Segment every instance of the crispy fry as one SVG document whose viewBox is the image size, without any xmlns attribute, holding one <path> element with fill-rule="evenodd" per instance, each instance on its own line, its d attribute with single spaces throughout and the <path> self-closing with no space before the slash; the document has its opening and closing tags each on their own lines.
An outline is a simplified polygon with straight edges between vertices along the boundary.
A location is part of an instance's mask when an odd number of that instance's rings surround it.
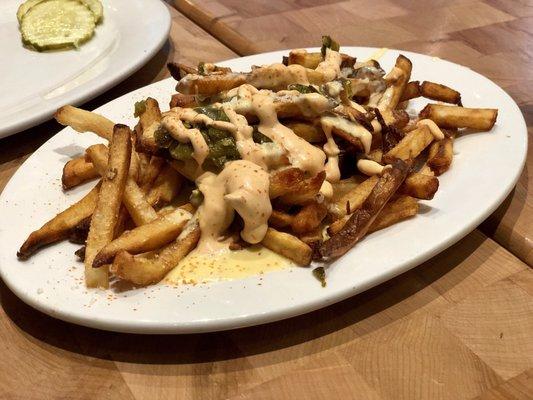
<svg viewBox="0 0 533 400">
<path fill-rule="evenodd" d="M 69 235 L 69 241 L 76 244 L 85 244 L 89 230 L 91 221 L 91 215 L 78 223 L 71 231 Z"/>
<path fill-rule="evenodd" d="M 334 203 L 330 204 L 329 211 L 334 217 L 339 218 L 347 214 L 351 214 L 355 210 L 360 208 L 375 186 L 378 181 L 378 177 L 375 176 L 370 177 L 342 196 Z"/>
<path fill-rule="evenodd" d="M 447 171 L 450 167 L 452 162 L 453 156 L 453 138 L 446 138 L 442 140 L 434 143 L 430 146 L 427 164 L 436 175 L 438 176 Z"/>
<path fill-rule="evenodd" d="M 301 65 L 307 68 L 311 69 L 315 69 L 323 59 L 321 52 L 308 52 L 304 50 L 293 50 L 289 52 L 288 61 L 288 65 L 295 64 Z"/>
<path fill-rule="evenodd" d="M 373 222 L 368 231 L 370 233 L 383 229 L 417 214 L 419 206 L 415 198 L 408 196 L 400 196 L 396 199 L 392 200 L 388 203 L 385 206 Z"/>
<path fill-rule="evenodd" d="M 405 194 L 419 199 L 430 200 L 433 198 L 439 187 L 439 181 L 437 177 L 419 172 L 415 172 L 410 174 L 405 180 L 398 190 L 399 193 Z"/>
<path fill-rule="evenodd" d="M 241 85 L 247 82 L 247 78 L 245 74 L 235 73 L 226 73 L 228 74 L 212 75 L 207 75 L 203 76 L 199 75 L 189 75 L 177 82 L 176 90 L 182 94 L 193 95 L 197 94 L 209 96 L 217 94 L 221 92 L 226 91 Z"/>
<path fill-rule="evenodd" d="M 39 229 L 31 233 L 17 253 L 17 257 L 21 259 L 27 259 L 37 250 L 42 246 L 53 243 L 68 237 L 79 223 L 92 214 L 96 205 L 100 186 L 99 182 L 91 191 L 80 200 L 63 211 L 46 223 Z"/>
<path fill-rule="evenodd" d="M 134 256 L 125 251 L 119 252 L 115 257 L 111 270 L 114 275 L 136 285 L 143 286 L 156 283 L 162 280 L 167 273 L 171 270 L 186 256 L 194 249 L 200 237 L 200 230 L 197 225 L 192 229 L 185 229 L 176 241 L 166 246 L 154 254 L 139 255 Z"/>
<path fill-rule="evenodd" d="M 461 96 L 459 92 L 451 88 L 444 85 L 428 81 L 424 81 L 420 88 L 420 92 L 422 96 L 433 100 L 460 105 L 461 105 Z"/>
<path fill-rule="evenodd" d="M 160 173 L 155 180 L 151 189 L 146 197 L 146 201 L 151 205 L 155 207 L 159 207 L 170 202 L 179 192 L 184 179 L 175 169 L 168 165 L 167 165 L 162 168 Z"/>
<path fill-rule="evenodd" d="M 171 75 L 174 79 L 179 80 L 186 76 L 188 74 L 197 74 L 198 72 L 199 71 L 195 68 L 188 65 L 182 63 L 178 63 L 170 62 L 171 63 L 167 63 L 167 67 Z"/>
<path fill-rule="evenodd" d="M 421 126 L 416 129 L 407 133 L 401 141 L 393 148 L 386 153 L 383 157 L 383 161 L 386 163 L 392 163 L 394 159 L 400 159 L 404 161 L 415 158 L 433 141 L 434 137 L 427 126 Z"/>
<path fill-rule="evenodd" d="M 323 202 L 319 203 L 315 201 L 304 206 L 294 217 L 291 224 L 292 229 L 295 233 L 300 235 L 308 233 L 317 229 L 320 225 L 322 221 L 327 215 L 327 207 Z"/>
<path fill-rule="evenodd" d="M 155 156 L 151 156 L 149 163 L 145 168 L 142 175 L 141 179 L 139 181 L 139 185 L 145 193 L 147 192 L 154 182 L 160 173 L 165 164 L 165 160 L 163 158 Z"/>
<path fill-rule="evenodd" d="M 385 91 L 378 103 L 378 107 L 382 112 L 395 109 L 403 95 L 404 90 L 411 75 L 412 65 L 411 61 L 406 57 L 402 55 L 398 55 L 395 66 L 390 73 L 385 76 L 385 80 L 389 82 L 390 86 Z"/>
<path fill-rule="evenodd" d="M 420 89 L 420 85 L 419 81 L 412 81 L 407 83 L 400 99 L 400 102 L 408 101 L 408 100 L 422 96 L 421 95 Z"/>
<path fill-rule="evenodd" d="M 109 159 L 106 170 L 103 176 L 101 188 L 91 221 L 85 252 L 85 282 L 88 287 L 95 287 L 108 288 L 108 266 L 97 269 L 92 268 L 94 257 L 103 247 L 113 240 L 125 186 L 127 181 L 131 156 L 131 133 L 128 127 L 123 125 L 116 125 L 110 142 Z"/>
<path fill-rule="evenodd" d="M 396 160 L 391 169 L 387 169 L 380 178 L 361 207 L 352 214 L 340 231 L 321 244 L 320 249 L 320 254 L 326 258 L 334 258 L 343 255 L 365 235 L 375 219 L 388 201 L 405 179 L 410 168 L 409 164 L 401 160 Z"/>
<path fill-rule="evenodd" d="M 270 182 L 269 194 L 272 199 L 279 197 L 290 192 L 305 179 L 304 172 L 298 168 L 290 167 L 278 171 L 271 175 Z"/>
<path fill-rule="evenodd" d="M 295 187 L 291 188 L 291 191 L 278 198 L 282 203 L 294 205 L 303 205 L 307 204 L 316 200 L 323 182 L 324 182 L 326 175 L 324 171 L 322 171 L 314 177 L 306 179 L 302 181 Z"/>
<path fill-rule="evenodd" d="M 183 209 L 177 209 L 174 211 L 166 214 L 149 223 L 138 227 L 130 231 L 126 231 L 122 235 L 105 246 L 95 257 L 93 263 L 93 267 L 99 267 L 105 264 L 112 262 L 116 254 L 122 251 L 126 251 L 131 254 L 137 254 L 158 249 L 176 239 L 183 229 L 188 220 L 191 218 L 191 214 Z"/>
<path fill-rule="evenodd" d="M 307 266 L 310 264 L 312 257 L 312 251 L 311 247 L 296 237 L 290 234 L 278 231 L 272 228 L 268 228 L 267 232 L 261 244 L 273 251 L 293 261 L 300 266 Z"/>
<path fill-rule="evenodd" d="M 177 94 L 172 95 L 169 105 L 170 108 L 179 107 L 195 107 L 199 105 L 197 101 L 196 96 L 192 95 L 188 95 L 180 93 L 175 93 Z"/>
<path fill-rule="evenodd" d="M 418 203 L 413 197 L 402 195 L 386 204 L 383 209 L 371 225 L 367 233 L 371 233 L 381 229 L 383 229 L 412 216 L 416 215 L 418 211 Z M 348 214 L 332 223 L 329 227 L 328 230 L 329 235 L 333 236 L 341 230 L 350 217 Z"/>
<path fill-rule="evenodd" d="M 467 128 L 480 131 L 487 131 L 492 129 L 496 121 L 498 113 L 498 109 L 488 109 L 466 108 L 458 106 L 454 106 L 438 104 L 429 104 L 420 112 L 419 116 L 421 119 L 428 118 L 434 121 L 439 127 L 446 128 Z"/>
<path fill-rule="evenodd" d="M 138 226 L 143 225 L 156 219 L 157 215 L 154 209 L 146 199 L 144 193 L 130 176 L 128 176 L 125 186 L 122 200 L 130 215 L 134 222 Z M 104 174 L 106 170 L 108 152 L 106 146 L 101 144 L 91 146 L 87 149 L 87 153 L 93 162 L 95 167 L 99 173 Z"/>
<path fill-rule="evenodd" d="M 144 102 L 144 108 L 143 112 L 139 116 L 139 124 L 142 129 L 146 129 L 155 123 L 160 123 L 162 116 L 159 106 L 158 102 L 154 98 L 148 97 Z"/>
<path fill-rule="evenodd" d="M 62 178 L 62 186 L 64 190 L 67 190 L 99 176 L 97 172 L 91 162 L 87 162 L 83 156 L 68 161 L 65 165 L 63 169 Z"/>
<path fill-rule="evenodd" d="M 326 138 L 324 133 L 321 128 L 316 126 L 312 124 L 307 123 L 298 121 L 288 121 L 283 124 L 291 129 L 296 134 L 308 142 L 313 143 L 320 143 L 325 142 Z"/>
<path fill-rule="evenodd" d="M 92 132 L 105 139 L 110 140 L 113 134 L 114 123 L 108 119 L 96 113 L 68 105 L 58 109 L 54 115 L 55 120 L 62 125 L 71 127 L 75 130 L 81 133 L 86 132 Z"/>
<path fill-rule="evenodd" d="M 293 221 L 294 217 L 294 216 L 285 212 L 277 210 L 272 210 L 271 217 L 270 215 L 269 221 L 269 225 L 273 227 L 278 229 L 285 228 L 291 225 Z"/>
</svg>

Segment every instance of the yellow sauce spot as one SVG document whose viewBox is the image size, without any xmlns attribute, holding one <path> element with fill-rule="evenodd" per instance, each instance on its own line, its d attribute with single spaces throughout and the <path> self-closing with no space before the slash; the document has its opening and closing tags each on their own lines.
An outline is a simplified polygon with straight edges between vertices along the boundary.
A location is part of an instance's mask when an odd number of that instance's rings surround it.
<svg viewBox="0 0 533 400">
<path fill-rule="evenodd" d="M 242 279 L 250 276 L 261 275 L 266 272 L 280 270 L 296 264 L 272 251 L 259 245 L 255 245 L 244 249 L 235 251 L 230 251 L 214 254 L 204 254 L 194 251 L 181 261 L 166 277 L 164 281 L 170 284 L 194 284 L 228 280 Z"/>
</svg>

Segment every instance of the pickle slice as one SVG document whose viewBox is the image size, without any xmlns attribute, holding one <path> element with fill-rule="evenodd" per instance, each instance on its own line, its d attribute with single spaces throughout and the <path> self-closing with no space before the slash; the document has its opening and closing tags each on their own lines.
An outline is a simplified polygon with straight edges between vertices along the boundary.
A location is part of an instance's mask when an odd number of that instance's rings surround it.
<svg viewBox="0 0 533 400">
<path fill-rule="evenodd" d="M 97 24 L 101 22 L 103 18 L 103 7 L 100 1 L 98 0 L 81 0 L 81 2 L 89 8 L 93 13 Z"/>
<path fill-rule="evenodd" d="M 57 49 L 68 47 L 77 47 L 82 43 L 91 38 L 94 33 L 95 25 L 95 19 L 94 15 L 88 7 L 76 0 L 46 0 L 35 5 L 23 16 L 20 28 L 23 42 L 39 51 Z"/>
<path fill-rule="evenodd" d="M 27 0 L 26 2 L 22 3 L 19 7 L 17 11 L 17 17 L 19 24 L 21 23 L 22 19 L 27 12 L 28 12 L 30 8 L 41 2 L 46 1 L 44 0 Z"/>
</svg>

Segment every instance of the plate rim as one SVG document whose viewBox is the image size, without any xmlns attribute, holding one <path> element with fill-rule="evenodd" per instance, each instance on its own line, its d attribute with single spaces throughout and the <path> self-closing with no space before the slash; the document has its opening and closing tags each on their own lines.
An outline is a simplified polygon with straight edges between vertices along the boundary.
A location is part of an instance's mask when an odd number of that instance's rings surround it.
<svg viewBox="0 0 533 400">
<path fill-rule="evenodd" d="M 393 272 L 377 275 L 361 284 L 356 289 L 348 287 L 344 289 L 337 289 L 327 300 L 319 299 L 301 304 L 251 315 L 241 315 L 229 318 L 212 318 L 208 320 L 183 322 L 177 321 L 169 321 L 162 323 L 144 320 L 108 320 L 97 318 L 84 318 L 83 313 L 59 312 L 36 301 L 25 293 L 12 286 L 3 274 L 3 270 L 0 264 L 0 275 L 8 287 L 23 301 L 33 307 L 51 316 L 66 321 L 93 328 L 130 333 L 159 334 L 194 333 L 228 330 L 268 323 L 304 314 L 344 300 L 379 284 L 389 280 L 417 266 L 452 246 L 469 233 L 482 221 L 498 207 L 514 188 L 523 170 L 526 161 L 528 140 L 526 123 L 521 111 L 515 101 L 505 90 L 488 78 L 469 68 L 462 65 L 441 59 L 456 66 L 459 66 L 489 81 L 505 94 L 509 103 L 521 117 L 520 123 L 520 130 L 523 135 L 523 146 L 524 150 L 520 162 L 520 168 L 516 170 L 512 180 L 508 181 L 508 186 L 482 215 L 469 224 L 465 224 L 453 237 L 439 246 L 435 246 L 430 252 L 418 255 L 396 266 Z M 167 78 L 125 94 L 101 106 L 101 108 L 122 97 L 130 96 L 153 85 L 162 85 L 174 79 Z M 244 57 L 234 58 L 219 62 L 219 64 L 261 56 L 269 57 L 288 50 L 281 50 Z M 358 46 L 342 46 L 351 49 L 354 53 L 361 49 L 370 50 L 377 50 L 378 48 Z M 426 55 L 395 49 L 389 50 L 426 57 L 432 57 Z M 6 186 L 0 197 L 0 202 L 12 179 L 18 172 L 18 169 Z M 35 155 L 31 155 L 25 163 Z"/>
</svg>

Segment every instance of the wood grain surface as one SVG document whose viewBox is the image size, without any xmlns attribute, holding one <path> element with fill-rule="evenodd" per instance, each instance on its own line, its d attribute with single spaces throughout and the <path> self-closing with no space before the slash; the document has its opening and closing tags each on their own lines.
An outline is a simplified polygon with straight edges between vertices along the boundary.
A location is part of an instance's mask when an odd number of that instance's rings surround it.
<svg viewBox="0 0 533 400">
<path fill-rule="evenodd" d="M 530 237 L 531 199 L 528 195 L 527 169 L 513 196 L 479 229 L 468 235 L 457 244 L 420 266 L 364 293 L 327 308 L 306 315 L 267 325 L 219 333 L 174 336 L 130 335 L 93 330 L 53 319 L 25 305 L 0 281 L 0 399 L 133 399 L 454 399 L 493 399 L 533 399 L 533 275 L 525 261 L 531 256 Z M 521 28 L 499 28 L 509 40 L 494 38 L 492 31 L 477 37 L 481 46 L 493 46 L 489 53 L 462 39 L 431 43 L 425 36 L 411 34 L 410 40 L 421 39 L 419 52 L 437 51 L 440 56 L 456 61 L 475 54 L 493 66 L 493 77 L 505 73 L 506 87 L 513 96 L 522 98 L 521 106 L 531 126 L 531 76 L 527 74 L 528 59 L 533 55 L 530 47 L 518 57 L 524 46 L 516 41 L 517 35 L 531 36 L 525 21 Z M 173 23 L 169 42 L 142 70 L 84 107 L 92 109 L 124 93 L 167 76 L 165 65 L 168 60 L 195 62 L 221 60 L 236 56 L 231 50 L 178 12 L 171 9 Z M 0 191 L 24 160 L 40 145 L 60 129 L 56 123 L 50 122 L 0 141 Z M 469 18 L 455 10 L 445 17 L 458 27 L 465 23 L 475 29 L 489 25 L 484 23 L 487 13 L 500 21 L 503 14 L 513 16 L 509 23 L 521 20 L 518 16 L 532 13 L 525 3 L 487 1 L 468 8 Z M 397 18 L 420 14 L 420 2 L 378 0 L 374 2 L 328 2 L 344 10 L 339 16 L 359 10 L 361 20 Z M 293 11 L 293 2 L 272 0 L 268 2 L 205 1 L 209 11 L 240 8 L 246 19 L 272 17 L 271 35 L 284 28 L 284 23 L 275 24 L 275 15 Z M 455 1 L 434 1 L 428 9 L 433 22 L 443 6 L 458 7 L 466 3 Z M 328 26 L 332 14 L 319 11 L 312 23 Z M 326 2 L 298 0 L 299 9 L 312 9 Z M 438 29 L 428 22 L 417 21 L 420 31 Z M 297 47 L 309 45 L 307 35 L 302 30 Z M 387 29 L 405 37 L 406 33 L 391 22 Z M 242 27 L 242 38 L 251 33 Z M 377 30 L 372 38 L 381 40 Z"/>
<path fill-rule="evenodd" d="M 268 1 L 256 0 L 245 1 L 227 0 L 173 0 L 178 9 L 240 55 L 246 55 L 275 50 L 319 46 L 321 35 L 329 34 L 342 45 L 383 47 L 400 49 L 432 55 L 467 66 L 494 81 L 507 91 L 516 101 L 525 117 L 530 138 L 533 131 L 533 2 L 526 0 L 445 0 L 375 0 L 371 2 L 360 0 L 341 1 L 337 0 Z M 531 194 L 533 190 L 533 152 L 529 150 L 527 163 L 516 188 L 502 205 L 481 227 L 484 232 L 527 263 L 533 266 L 533 206 Z"/>
</svg>

